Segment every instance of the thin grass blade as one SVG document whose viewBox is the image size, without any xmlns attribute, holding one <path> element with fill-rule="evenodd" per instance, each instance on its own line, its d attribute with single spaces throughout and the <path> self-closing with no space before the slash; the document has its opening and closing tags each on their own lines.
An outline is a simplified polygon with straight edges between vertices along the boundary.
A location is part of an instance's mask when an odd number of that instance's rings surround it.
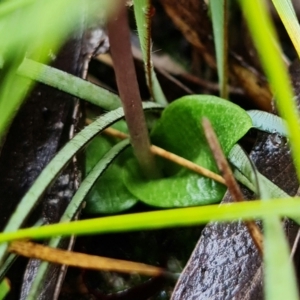
<svg viewBox="0 0 300 300">
<path fill-rule="evenodd" d="M 300 205 L 300 197 L 294 198 L 273 199 L 272 201 L 250 201 L 237 203 L 218 205 L 210 205 L 199 207 L 182 208 L 151 212 L 130 214 L 77 221 L 73 221 L 69 223 L 56 224 L 43 226 L 39 228 L 20 229 L 19 231 L 0 233 L 0 243 L 4 243 L 15 240 L 22 239 L 41 239 L 55 236 L 86 235 L 143 230 L 149 230 L 174 227 L 190 226 L 204 224 L 211 221 L 232 221 L 240 219 L 246 220 L 253 219 L 259 219 L 271 216 L 287 216 L 293 218 L 299 217 Z"/>
<path fill-rule="evenodd" d="M 137 27 L 139 40 L 140 42 L 142 54 L 144 62 L 147 84 L 151 95 L 156 102 L 162 105 L 167 105 L 168 103 L 160 85 L 155 73 L 151 56 L 151 50 L 152 46 L 151 37 L 151 15 L 153 8 L 151 4 L 151 0 L 134 0 L 134 11 Z"/>
<path fill-rule="evenodd" d="M 212 18 L 213 30 L 215 47 L 216 53 L 217 67 L 219 80 L 220 90 L 220 97 L 227 99 L 228 97 L 228 90 L 227 86 L 228 76 L 228 0 L 210 0 L 209 2 Z"/>
<path fill-rule="evenodd" d="M 60 219 L 60 223 L 65 222 L 70 222 L 75 216 L 79 208 L 80 208 L 85 197 L 91 189 L 97 180 L 103 173 L 112 162 L 123 150 L 129 146 L 129 139 L 122 141 L 116 145 L 100 160 L 89 174 L 83 181 L 68 206 L 66 210 Z M 33 299 L 31 300 L 37 299 L 38 294 L 49 266 L 49 262 L 42 262 L 38 269 L 27 298 L 27 300 Z M 50 240 L 48 245 L 53 248 L 57 248 L 61 241 L 62 237 L 58 237 Z M 101 201 L 101 199 L 98 200 Z"/>
<path fill-rule="evenodd" d="M 276 38 L 275 30 L 267 11 L 264 1 L 256 0 L 239 0 L 242 8 L 255 44 L 261 59 L 262 64 L 276 98 L 277 107 L 280 115 L 287 123 L 288 134 L 292 152 L 293 158 L 296 168 L 298 179 L 300 178 L 300 156 L 298 155 L 300 152 L 300 141 L 299 118 L 291 84 L 289 78 L 287 70 L 281 58 L 280 50 L 274 41 Z"/>
<path fill-rule="evenodd" d="M 12 216 L 4 230 L 5 232 L 14 231 L 20 227 L 28 215 L 42 196 L 47 187 L 51 184 L 59 173 L 76 153 L 81 149 L 95 136 L 111 124 L 124 117 L 123 108 L 118 109 L 110 112 L 100 117 L 94 122 L 88 126 L 75 136 L 70 142 L 66 144 L 42 172 L 33 185 L 22 199 L 13 215 Z M 161 108 L 158 104 L 148 102 L 150 103 L 143 103 L 144 109 L 148 110 Z M 5 253 L 7 244 L 0 247 L 0 260 L 2 260 Z"/>
<path fill-rule="evenodd" d="M 117 108 L 121 106 L 120 98 L 116 95 L 103 88 L 77 77 L 62 71 L 34 61 L 29 59 L 25 59 L 17 70 L 17 74 L 48 85 L 73 95 L 81 99 L 85 100 L 106 110 L 112 110 Z"/>
<path fill-rule="evenodd" d="M 281 221 L 277 216 L 270 216 L 264 219 L 264 273 L 265 293 L 266 299 L 279 300 L 285 299 L 294 300 L 299 299 L 298 289 L 296 279 L 296 275 L 290 257 L 290 251 L 286 237 L 284 233 Z"/>
<path fill-rule="evenodd" d="M 256 169 L 256 173 L 257 179 L 259 183 L 259 187 L 256 184 L 256 180 L 255 175 L 253 171 L 253 167 L 242 148 L 238 145 L 235 145 L 230 152 L 228 156 L 228 159 L 233 166 L 245 177 L 244 181 L 242 183 L 244 184 L 257 195 L 261 195 L 261 188 L 268 193 L 268 198 L 287 198 L 290 196 L 286 193 L 257 170 Z M 258 188 L 260 189 L 258 192 Z"/>
<path fill-rule="evenodd" d="M 273 3 L 284 25 L 293 44 L 297 52 L 299 58 L 300 56 L 300 25 L 294 9 L 291 0 L 272 0 Z"/>
</svg>

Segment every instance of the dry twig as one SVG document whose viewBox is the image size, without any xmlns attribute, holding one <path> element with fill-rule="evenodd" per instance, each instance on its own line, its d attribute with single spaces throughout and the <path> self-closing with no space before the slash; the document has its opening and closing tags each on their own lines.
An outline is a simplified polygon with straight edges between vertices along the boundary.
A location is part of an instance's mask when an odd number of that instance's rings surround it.
<svg viewBox="0 0 300 300">
<path fill-rule="evenodd" d="M 172 276 L 172 274 L 167 272 L 161 268 L 141 263 L 134 262 L 103 257 L 81 253 L 62 250 L 26 241 L 15 241 L 10 244 L 9 248 L 9 252 L 15 253 L 19 255 L 31 258 L 34 258 L 54 263 L 93 270 L 112 271 L 124 273 L 137 273 L 149 276 L 159 276 L 163 275 L 168 276 Z"/>
<path fill-rule="evenodd" d="M 173 162 L 179 165 L 195 172 L 201 175 L 205 176 L 214 180 L 222 184 L 226 185 L 226 183 L 223 177 L 211 171 L 192 162 L 186 159 L 175 154 L 165 150 L 157 146 L 153 145 L 150 146 L 150 151 L 154 154 L 160 156 Z M 128 135 L 124 133 L 110 127 L 104 130 L 104 133 L 108 135 L 122 139 L 128 138 Z"/>
<path fill-rule="evenodd" d="M 216 161 L 218 167 L 223 176 L 229 191 L 234 201 L 243 201 L 243 195 L 235 179 L 228 163 L 215 133 L 209 120 L 205 118 L 201 121 L 203 126 L 205 135 L 212 152 Z M 256 221 L 245 221 L 245 224 L 257 248 L 261 255 L 263 254 L 263 237 L 259 228 L 255 222 Z"/>
</svg>

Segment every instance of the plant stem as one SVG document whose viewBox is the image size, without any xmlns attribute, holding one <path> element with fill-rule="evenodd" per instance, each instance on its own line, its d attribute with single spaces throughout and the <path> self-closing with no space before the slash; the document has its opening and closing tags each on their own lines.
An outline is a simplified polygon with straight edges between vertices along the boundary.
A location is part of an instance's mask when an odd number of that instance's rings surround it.
<svg viewBox="0 0 300 300">
<path fill-rule="evenodd" d="M 110 20 L 108 23 L 108 33 L 110 42 L 111 50 L 119 93 L 121 98 L 126 120 L 130 134 L 130 138 L 134 153 L 145 176 L 150 179 L 161 177 L 156 166 L 154 156 L 150 150 L 150 142 L 141 100 L 131 49 L 130 38 L 130 33 L 127 16 L 127 11 L 123 2 L 115 19 Z M 118 1 L 124 2 L 123 0 Z"/>
<path fill-rule="evenodd" d="M 203 117 L 202 124 L 206 138 L 216 162 L 219 169 L 223 175 L 225 181 L 233 200 L 237 202 L 239 201 L 243 201 L 243 195 L 235 179 L 224 154 L 215 132 L 209 120 Z M 263 255 L 263 237 L 261 232 L 259 228 L 253 220 L 245 220 L 244 222 L 254 243 L 258 250 L 261 256 Z"/>
<path fill-rule="evenodd" d="M 204 176 L 208 178 L 210 178 L 222 184 L 226 185 L 226 183 L 223 177 L 205 168 L 190 161 L 171 152 L 167 151 L 162 148 L 155 146 L 156 145 L 151 145 L 150 150 L 154 155 L 157 155 L 173 162 L 177 164 L 194 172 Z M 107 127 L 103 132 L 108 135 L 114 137 L 122 139 L 124 139 L 128 138 L 127 134 L 126 134 L 111 127 Z"/>
</svg>

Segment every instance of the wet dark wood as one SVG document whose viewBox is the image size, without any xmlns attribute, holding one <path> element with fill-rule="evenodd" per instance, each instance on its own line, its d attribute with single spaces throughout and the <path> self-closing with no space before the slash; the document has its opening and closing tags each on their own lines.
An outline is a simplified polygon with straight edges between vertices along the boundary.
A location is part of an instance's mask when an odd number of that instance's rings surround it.
<svg viewBox="0 0 300 300">
<path fill-rule="evenodd" d="M 203 231 L 200 239 L 174 291 L 172 299 L 198 299 L 223 299 L 234 299 L 253 300 L 263 299 L 262 270 L 261 259 L 243 222 L 233 222 L 231 223 L 209 223 Z M 254 147 L 250 153 L 250 157 L 257 167 L 259 171 L 291 196 L 295 195 L 299 186 L 289 149 L 286 139 L 276 134 L 272 134 L 260 133 Z M 298 102 L 298 106 L 300 101 L 300 64 L 298 60 L 292 66 L 290 70 Z M 287 220 L 284 224 L 290 243 L 292 243 L 297 227 L 293 222 Z M 244 189 L 245 199 L 252 199 L 251 193 Z M 222 202 L 231 202 L 230 196 L 227 192 Z"/>
</svg>

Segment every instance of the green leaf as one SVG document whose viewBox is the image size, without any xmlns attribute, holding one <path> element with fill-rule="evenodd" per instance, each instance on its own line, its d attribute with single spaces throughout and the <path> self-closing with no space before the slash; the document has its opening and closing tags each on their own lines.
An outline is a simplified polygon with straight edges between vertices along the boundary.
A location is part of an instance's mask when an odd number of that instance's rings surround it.
<svg viewBox="0 0 300 300">
<path fill-rule="evenodd" d="M 267 132 L 272 134 L 276 133 L 282 136 L 283 136 L 287 137 L 287 133 L 286 122 L 281 118 L 273 114 L 262 111 L 256 110 L 249 110 L 251 111 L 247 111 L 247 112 L 251 118 L 253 125 L 253 127 L 259 130 Z"/>
<path fill-rule="evenodd" d="M 209 118 L 218 136 L 224 152 L 227 155 L 233 146 L 252 126 L 251 120 L 247 113 L 238 106 L 220 98 L 212 96 L 199 96 L 196 95 L 184 97 L 174 102 L 167 107 L 162 114 L 162 118 L 158 121 L 151 134 L 153 144 L 161 147 L 169 151 L 181 156 L 215 172 L 219 172 L 205 138 L 202 127 L 200 123 L 203 117 Z M 166 207 L 200 205 L 218 202 L 221 200 L 226 190 L 226 187 L 210 179 L 181 168 L 173 163 L 166 161 L 161 161 L 163 173 L 168 177 L 156 180 L 147 181 L 140 176 L 141 173 L 135 160 L 128 161 L 124 170 L 124 180 L 129 191 L 142 201 L 153 206 Z"/>
<path fill-rule="evenodd" d="M 210 0 L 209 2 L 212 18 L 213 29 L 214 39 L 216 54 L 218 74 L 220 86 L 220 95 L 223 99 L 228 97 L 227 83 L 228 77 L 228 55 L 227 51 L 228 47 L 228 0 Z"/>
<path fill-rule="evenodd" d="M 8 280 L 8 279 L 5 278 L 5 279 L 1 281 L 0 286 L 0 300 L 4 300 L 8 293 L 9 293 L 10 289 L 10 284 Z"/>
<path fill-rule="evenodd" d="M 125 151 L 115 158 L 113 163 L 108 166 L 103 175 L 99 178 L 94 186 L 87 196 L 85 211 L 92 214 L 107 213 L 116 213 L 130 208 L 139 200 L 130 193 L 124 184 L 122 174 L 123 163 L 128 156 Z M 106 137 L 100 136 L 102 137 L 96 137 L 86 149 L 86 170 L 88 174 L 97 161 L 112 147 L 114 143 Z"/>
</svg>

